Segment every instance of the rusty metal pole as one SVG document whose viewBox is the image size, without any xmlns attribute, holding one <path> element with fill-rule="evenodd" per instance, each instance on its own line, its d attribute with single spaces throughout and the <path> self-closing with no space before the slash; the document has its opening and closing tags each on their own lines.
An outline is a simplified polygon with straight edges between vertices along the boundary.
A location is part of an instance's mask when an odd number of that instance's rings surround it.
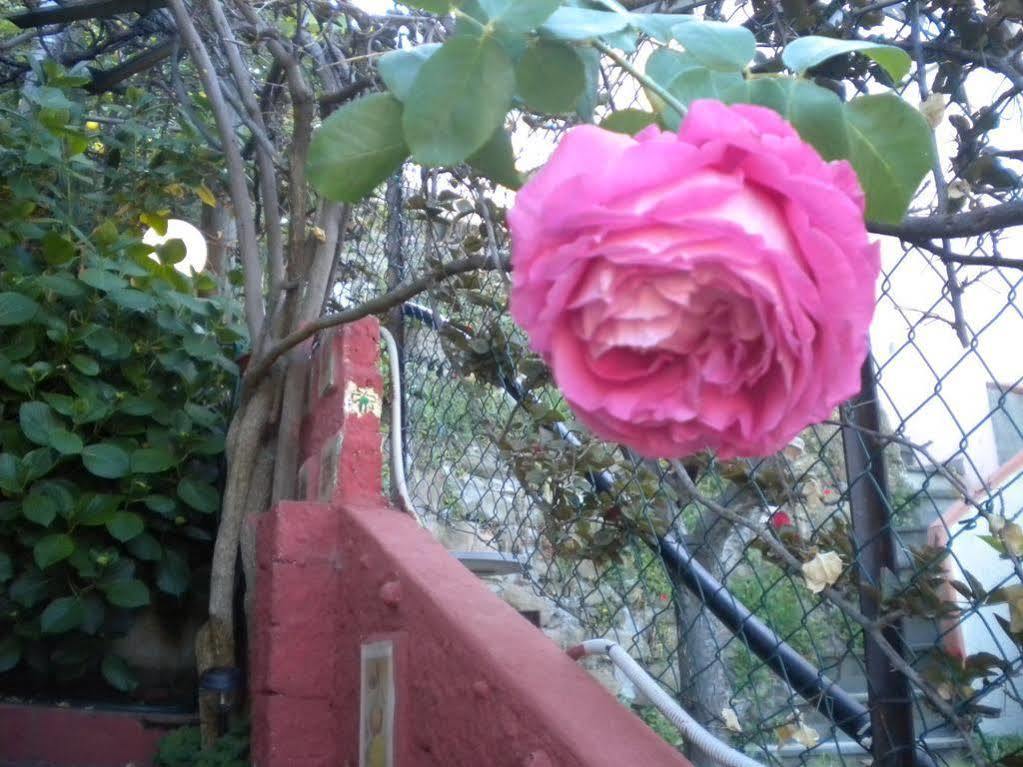
<svg viewBox="0 0 1023 767">
<path fill-rule="evenodd" d="M 843 440 L 856 563 L 858 568 L 860 609 L 869 619 L 876 619 L 881 611 L 880 597 L 882 572 L 887 567 L 893 574 L 897 569 L 896 546 L 891 525 L 891 510 L 883 448 L 878 439 L 866 432 L 881 432 L 881 422 L 872 357 L 868 357 L 861 370 L 861 392 L 842 409 Z M 865 660 L 872 739 L 871 750 L 875 767 L 910 767 L 914 762 L 915 741 L 911 690 L 906 676 L 894 668 L 886 655 L 869 635 L 864 635 Z M 884 628 L 884 639 L 902 654 L 903 648 L 902 622 L 896 621 Z"/>
</svg>

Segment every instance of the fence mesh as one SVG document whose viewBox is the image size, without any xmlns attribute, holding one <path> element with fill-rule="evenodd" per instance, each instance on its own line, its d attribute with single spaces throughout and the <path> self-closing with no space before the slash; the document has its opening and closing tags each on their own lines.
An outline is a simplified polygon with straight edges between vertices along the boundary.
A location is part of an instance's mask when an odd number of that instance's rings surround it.
<svg viewBox="0 0 1023 767">
<path fill-rule="evenodd" d="M 879 602 L 911 679 L 913 732 L 872 733 L 945 766 L 1023 758 L 1023 659 L 1019 642 L 1022 606 L 1008 607 L 1023 578 L 1016 551 L 1000 552 L 990 527 L 1023 522 L 1023 386 L 1021 269 L 970 262 L 1000 254 L 1012 241 L 1005 235 L 959 240 L 940 248 L 885 239 L 872 342 L 873 398 L 862 399 L 826 423 L 809 428 L 783 452 L 765 459 L 724 462 L 700 455 L 680 466 L 640 459 L 621 447 L 595 441 L 577 424 L 507 314 L 505 275 L 492 272 L 459 277 L 417 298 L 389 320 L 402 346 L 408 484 L 423 520 L 449 549 L 509 552 L 524 563 L 524 573 L 487 579 L 490 587 L 519 610 L 537 612 L 542 629 L 565 647 L 589 637 L 609 637 L 621 644 L 707 727 L 768 764 L 860 765 L 869 755 L 824 714 L 819 700 L 808 700 L 713 615 L 701 595 L 685 587 L 655 546 L 659 536 L 675 535 L 696 562 L 791 648 L 865 707 L 882 704 L 868 665 L 864 630 L 854 617 L 808 589 L 807 579 L 781 564 L 761 537 L 773 536 L 804 557 L 832 550 L 842 557 L 847 596 Z M 467 177 L 406 170 L 352 215 L 338 305 L 353 303 L 435 263 L 465 253 L 507 252 L 498 224 L 505 198 L 489 204 Z M 522 170 L 541 165 L 564 125 L 533 122 L 523 114 L 512 132 Z M 599 679 L 667 739 L 685 748 L 678 735 L 608 663 L 586 661 Z M 893 540 L 897 562 L 873 583 L 859 569 L 862 553 L 879 540 Z M 920 192 L 917 208 L 931 211 L 960 178 L 947 141 L 941 164 L 954 173 Z M 852 531 L 857 518 L 864 488 L 881 493 L 880 518 L 868 541 Z M 632 106 L 637 89 L 615 83 L 608 70 L 605 109 Z M 700 495 L 742 518 L 740 525 L 694 499 L 679 471 L 694 479 Z M 876 414 L 881 437 L 856 425 L 855 407 Z M 1019 126 L 1019 104 L 1014 96 L 998 103 L 1004 121 Z M 891 35 L 909 39 L 905 9 L 891 15 Z M 867 458 L 849 464 L 850 451 Z"/>
</svg>

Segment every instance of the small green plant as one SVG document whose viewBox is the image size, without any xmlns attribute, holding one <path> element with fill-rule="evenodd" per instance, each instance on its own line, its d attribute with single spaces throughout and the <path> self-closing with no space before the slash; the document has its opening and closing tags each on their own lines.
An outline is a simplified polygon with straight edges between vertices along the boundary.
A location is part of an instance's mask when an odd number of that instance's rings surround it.
<svg viewBox="0 0 1023 767">
<path fill-rule="evenodd" d="M 161 740 L 154 762 L 154 767 L 248 767 L 250 735 L 248 721 L 243 721 L 236 724 L 208 750 L 202 750 L 199 727 L 185 727 L 170 733 Z"/>
</svg>

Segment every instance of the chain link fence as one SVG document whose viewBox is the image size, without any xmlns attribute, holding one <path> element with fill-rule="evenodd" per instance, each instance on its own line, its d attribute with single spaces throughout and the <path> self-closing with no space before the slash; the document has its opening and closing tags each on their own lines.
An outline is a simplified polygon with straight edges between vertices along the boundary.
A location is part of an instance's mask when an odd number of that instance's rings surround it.
<svg viewBox="0 0 1023 767">
<path fill-rule="evenodd" d="M 677 465 L 640 459 L 622 448 L 594 440 L 577 424 L 506 311 L 506 275 L 496 271 L 457 277 L 392 313 L 388 321 L 401 346 L 407 470 L 411 493 L 425 524 L 451 550 L 505 552 L 523 562 L 523 573 L 486 579 L 490 587 L 565 647 L 595 636 L 618 641 L 703 724 L 765 764 L 858 765 L 870 762 L 872 743 L 885 743 L 883 764 L 970 765 L 983 759 L 1008 765 L 1023 761 L 1023 575 L 1016 550 L 994 532 L 1023 522 L 1023 306 L 1019 294 L 1023 270 L 983 263 L 1013 245 L 1008 234 L 956 241 L 939 249 L 885 238 L 869 365 L 862 394 L 826 423 L 809 428 L 783 452 L 765 459 L 722 462 L 703 454 Z M 485 197 L 470 177 L 405 171 L 352 214 L 335 302 L 344 307 L 441 261 L 468 253 L 505 253 L 500 217 L 511 198 Z M 850 605 L 880 626 L 877 635 L 864 630 L 861 619 L 808 589 L 808 579 L 783 563 L 763 538 L 778 540 L 804 562 L 823 552 L 836 552 L 844 563 L 838 589 Z M 599 680 L 668 740 L 685 749 L 677 734 L 608 663 L 586 661 Z M 541 165 L 564 126 L 520 119 L 512 135 L 523 171 Z M 746 608 L 767 629 L 758 648 L 744 622 L 730 627 L 722 612 Z M 955 190 L 956 177 L 926 185 L 918 201 L 923 212 Z M 630 107 L 638 93 L 606 80 L 608 106 Z M 809 664 L 811 683 L 791 665 L 776 660 L 789 652 Z M 1002 101 L 1002 120 L 1020 122 L 1018 102 Z M 901 666 L 879 649 L 882 642 L 902 656 Z M 944 166 L 956 167 L 945 146 Z"/>
</svg>

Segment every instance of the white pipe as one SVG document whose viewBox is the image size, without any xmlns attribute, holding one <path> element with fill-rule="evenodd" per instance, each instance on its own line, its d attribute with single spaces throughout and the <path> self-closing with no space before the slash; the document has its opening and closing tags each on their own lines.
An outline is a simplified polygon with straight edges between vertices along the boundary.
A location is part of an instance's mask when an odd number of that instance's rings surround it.
<svg viewBox="0 0 1023 767">
<path fill-rule="evenodd" d="M 668 719 L 673 723 L 692 747 L 724 767 L 763 767 L 760 763 L 735 750 L 706 730 L 694 719 L 619 645 L 607 639 L 590 639 L 568 652 L 574 657 L 596 654 L 605 654 L 653 704 Z"/>
<path fill-rule="evenodd" d="M 402 446 L 402 431 L 401 386 L 398 351 L 394 337 L 387 329 L 381 326 L 380 333 L 387 347 L 391 377 L 391 426 L 392 480 L 406 511 L 422 524 L 420 517 L 412 501 L 407 487 Z"/>
</svg>

